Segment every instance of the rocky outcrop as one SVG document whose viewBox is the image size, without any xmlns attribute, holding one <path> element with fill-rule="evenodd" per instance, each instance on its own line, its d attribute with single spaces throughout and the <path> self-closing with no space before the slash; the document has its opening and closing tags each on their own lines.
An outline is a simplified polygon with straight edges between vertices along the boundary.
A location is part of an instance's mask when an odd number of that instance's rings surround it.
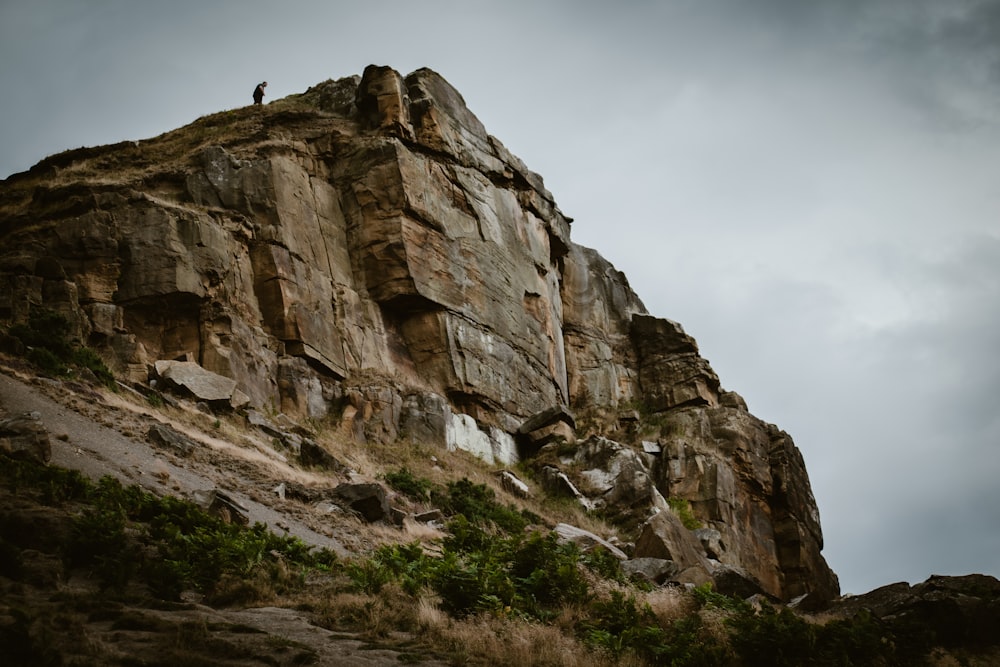
<svg viewBox="0 0 1000 667">
<path fill-rule="evenodd" d="M 41 420 L 41 414 L 30 412 L 0 420 L 0 452 L 12 458 L 44 463 L 48 463 L 51 458 L 51 445 L 48 433 Z"/>
<path fill-rule="evenodd" d="M 837 602 L 829 612 L 838 615 L 847 616 L 863 612 L 869 613 L 899 635 L 911 642 L 910 651 L 926 647 L 964 648 L 974 653 L 983 652 L 990 648 L 995 659 L 1000 640 L 996 630 L 1000 625 L 1000 581 L 990 575 L 974 575 L 960 576 L 933 576 L 923 582 L 913 585 L 901 582 L 881 587 L 862 595 L 848 597 Z"/>
<path fill-rule="evenodd" d="M 788 434 L 751 416 L 739 397 L 722 389 L 719 379 L 679 324 L 649 314 L 622 274 L 596 252 L 571 242 L 570 223 L 537 176 L 490 134 L 442 76 L 424 68 L 404 77 L 389 67 L 368 66 L 362 76 L 327 82 L 267 106 L 219 113 L 152 140 L 63 153 L 5 181 L 0 189 L 0 324 L 22 323 L 42 308 L 65 316 L 77 341 L 98 349 L 120 380 L 188 393 L 213 409 L 265 408 L 300 419 L 328 419 L 357 441 L 406 442 L 467 450 L 502 467 L 564 447 L 575 451 L 539 466 L 542 478 L 590 507 L 606 508 L 631 535 L 671 497 L 687 500 L 696 519 L 718 538 L 690 540 L 706 572 L 717 563 L 739 569 L 774 597 L 788 599 L 807 593 L 827 599 L 837 593 L 836 578 L 823 561 L 819 518 L 801 456 Z M 304 463 L 327 468 L 339 465 L 306 437 L 280 439 Z"/>
</svg>

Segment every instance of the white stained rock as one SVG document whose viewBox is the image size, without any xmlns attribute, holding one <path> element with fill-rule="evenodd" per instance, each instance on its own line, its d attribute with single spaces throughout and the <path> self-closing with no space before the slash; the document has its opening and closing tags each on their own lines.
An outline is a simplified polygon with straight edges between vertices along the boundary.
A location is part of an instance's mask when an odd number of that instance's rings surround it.
<svg viewBox="0 0 1000 667">
<path fill-rule="evenodd" d="M 517 449 L 513 437 L 498 428 L 491 428 L 488 433 L 481 430 L 475 420 L 471 416 L 463 414 L 452 414 L 446 425 L 446 445 L 449 451 L 460 450 L 466 451 L 490 464 L 512 465 L 518 461 Z"/>
<path fill-rule="evenodd" d="M 583 529 L 564 523 L 560 523 L 555 526 L 554 530 L 560 542 L 571 542 L 577 545 L 581 551 L 585 553 L 590 551 L 599 546 L 605 549 L 619 560 L 624 561 L 629 557 L 622 551 L 607 541 L 592 533 Z"/>
</svg>

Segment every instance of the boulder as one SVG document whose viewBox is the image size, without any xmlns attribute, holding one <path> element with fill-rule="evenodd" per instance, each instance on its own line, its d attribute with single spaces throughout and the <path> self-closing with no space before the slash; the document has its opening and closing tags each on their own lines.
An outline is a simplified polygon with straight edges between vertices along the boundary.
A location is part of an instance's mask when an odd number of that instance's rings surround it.
<svg viewBox="0 0 1000 667">
<path fill-rule="evenodd" d="M 767 595 L 759 583 L 739 568 L 727 565 L 716 565 L 711 574 L 714 590 L 721 594 L 741 599 L 746 599 L 756 595 Z"/>
<path fill-rule="evenodd" d="M 422 512 L 414 515 L 414 520 L 421 523 L 443 522 L 445 518 L 443 512 L 437 508 Z"/>
<path fill-rule="evenodd" d="M 303 465 L 340 472 L 348 470 L 347 466 L 334 456 L 321 445 L 310 438 L 299 438 L 299 458 Z"/>
<path fill-rule="evenodd" d="M 556 406 L 535 414 L 522 423 L 517 432 L 521 438 L 526 455 L 532 455 L 549 442 L 562 441 L 572 444 L 576 442 L 575 429 L 575 418 L 567 409 L 561 406 Z"/>
<path fill-rule="evenodd" d="M 183 361 L 159 360 L 154 363 L 155 374 L 163 381 L 166 386 L 185 391 L 199 401 L 204 401 L 214 407 L 220 406 L 239 407 L 248 403 L 246 395 L 238 391 L 236 381 L 205 369 L 195 362 Z"/>
<path fill-rule="evenodd" d="M 722 540 L 721 534 L 718 530 L 711 528 L 700 528 L 693 531 L 694 536 L 698 539 L 707 557 L 714 560 L 720 560 L 721 556 L 726 552 L 725 546 Z"/>
<path fill-rule="evenodd" d="M 392 511 L 389 505 L 385 488 L 375 483 L 343 483 L 334 488 L 332 492 L 332 499 L 338 504 L 356 513 L 367 522 L 372 523 L 380 521 L 392 520 Z"/>
<path fill-rule="evenodd" d="M 1000 635 L 995 631 L 1000 625 L 1000 580 L 989 575 L 974 574 L 961 576 L 932 576 L 923 582 L 912 586 L 905 581 L 881 587 L 862 595 L 852 596 L 828 605 L 830 614 L 851 615 L 865 609 L 893 629 L 919 637 L 933 646 L 976 648 L 1000 646 Z"/>
<path fill-rule="evenodd" d="M 640 535 L 635 544 L 634 558 L 650 557 L 673 561 L 681 572 L 691 568 L 700 569 L 708 578 L 713 568 L 701 551 L 701 546 L 690 530 L 684 527 L 679 518 L 669 511 L 661 511 L 651 517 L 643 524 Z"/>
<path fill-rule="evenodd" d="M 42 463 L 48 463 L 51 459 L 51 444 L 48 433 L 42 422 L 40 412 L 27 412 L 16 416 L 0 419 L 0 451 L 10 457 Z"/>
<path fill-rule="evenodd" d="M 168 449 L 183 457 L 190 456 L 195 450 L 197 446 L 194 442 L 171 427 L 164 424 L 154 424 L 147 430 L 147 436 L 150 441 L 155 444 Z"/>
<path fill-rule="evenodd" d="M 572 461 L 582 469 L 581 476 L 585 482 L 586 495 L 593 501 L 599 500 L 606 508 L 620 511 L 638 507 L 647 510 L 653 506 L 657 492 L 653 478 L 642 455 L 619 443 L 600 436 L 593 436 L 578 444 Z"/>
<path fill-rule="evenodd" d="M 619 560 L 624 561 L 628 559 L 627 555 L 618 548 L 607 541 L 590 532 L 565 523 L 559 523 L 553 529 L 561 543 L 571 542 L 576 545 L 582 553 L 587 553 L 597 548 L 602 548 Z"/>
<path fill-rule="evenodd" d="M 589 499 L 579 491 L 567 475 L 554 466 L 542 466 L 540 472 L 542 487 L 551 495 L 559 497 L 570 497 L 576 499 L 585 509 L 593 509 L 593 505 Z"/>
<path fill-rule="evenodd" d="M 226 523 L 235 523 L 241 525 L 249 525 L 249 509 L 231 494 L 218 489 L 195 491 L 193 500 L 207 512 L 219 518 Z"/>
<path fill-rule="evenodd" d="M 508 470 L 504 470 L 497 473 L 502 488 L 510 494 L 520 498 L 527 498 L 531 496 L 529 487 L 512 472 Z"/>
<path fill-rule="evenodd" d="M 661 585 L 668 579 L 678 573 L 678 568 L 673 561 L 661 558 L 641 557 L 627 560 L 621 563 L 622 571 L 631 579 L 639 579 L 655 585 Z"/>
</svg>

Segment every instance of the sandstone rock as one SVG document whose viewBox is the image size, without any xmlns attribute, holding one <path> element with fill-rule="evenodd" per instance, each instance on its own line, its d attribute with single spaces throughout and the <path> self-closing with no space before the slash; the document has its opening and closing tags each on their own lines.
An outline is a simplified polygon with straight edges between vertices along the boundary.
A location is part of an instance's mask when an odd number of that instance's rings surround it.
<svg viewBox="0 0 1000 667">
<path fill-rule="evenodd" d="M 197 399 L 213 405 L 226 405 L 237 408 L 241 401 L 237 393 L 236 381 L 206 370 L 196 363 L 190 362 L 161 360 L 155 363 L 155 371 L 158 377 L 170 386 L 184 389 Z"/>
<path fill-rule="evenodd" d="M 602 548 L 621 561 L 627 560 L 628 556 L 622 551 L 607 541 L 590 532 L 565 523 L 559 523 L 553 529 L 560 542 L 570 542 L 576 545 L 582 553 L 587 553 L 597 548 Z"/>
<path fill-rule="evenodd" d="M 439 509 L 433 509 L 419 513 L 414 516 L 414 520 L 421 523 L 442 522 L 444 519 L 444 513 Z"/>
<path fill-rule="evenodd" d="M 621 565 L 623 572 L 632 580 L 639 579 L 655 585 L 663 584 L 668 579 L 678 573 L 678 568 L 673 561 L 661 558 L 642 557 L 625 560 Z"/>
<path fill-rule="evenodd" d="M 696 516 L 721 534 L 705 546 L 716 560 L 741 568 L 772 597 L 788 600 L 810 591 L 815 599 L 832 600 L 840 586 L 820 554 L 822 539 L 816 507 L 801 456 L 790 437 L 739 407 L 693 405 L 667 412 L 661 431 L 662 452 L 657 483 L 665 495 L 688 499 Z"/>
<path fill-rule="evenodd" d="M 652 557 L 673 561 L 681 573 L 693 567 L 701 570 L 707 579 L 713 568 L 701 552 L 700 545 L 692 533 L 681 524 L 680 520 L 670 512 L 659 512 L 645 522 L 635 545 L 634 558 Z"/>
<path fill-rule="evenodd" d="M 822 534 L 803 462 L 790 438 L 751 416 L 739 395 L 721 390 L 718 378 L 679 324 L 649 315 L 625 277 L 597 252 L 572 242 L 569 223 L 538 176 L 490 135 L 453 86 L 427 68 L 404 76 L 389 67 L 371 66 L 361 75 L 322 83 L 291 100 L 267 104 L 253 134 L 237 135 L 248 117 L 238 109 L 205 119 L 227 139 L 185 141 L 186 129 L 144 142 L 143 152 L 158 159 L 139 163 L 111 148 L 71 151 L 3 182 L 0 193 L 0 314 L 3 324 L 27 321 L 33 308 L 49 308 L 68 315 L 75 338 L 97 346 L 121 379 L 144 382 L 151 363 L 202 404 L 276 409 L 297 419 L 336 420 L 341 433 L 360 442 L 411 443 L 467 450 L 496 465 L 509 466 L 549 442 L 583 439 L 601 435 L 623 447 L 608 463 L 583 466 L 595 497 L 588 500 L 558 469 L 542 475 L 548 488 L 568 493 L 589 507 L 600 500 L 632 528 L 669 495 L 689 500 L 696 517 L 720 532 L 715 556 L 753 576 L 769 594 L 788 599 L 806 593 L 829 598 L 837 593 L 837 580 L 821 556 Z M 260 428 L 315 465 L 335 466 L 298 431 L 261 424 Z M 115 172 L 104 171 L 101 160 L 114 155 Z"/>
<path fill-rule="evenodd" d="M 699 356 L 696 341 L 686 334 L 678 323 L 637 313 L 632 318 L 631 335 L 636 347 L 639 379 L 645 402 L 652 409 L 657 412 L 680 406 L 694 404 L 717 405 L 719 400 L 719 380 L 706 361 Z"/>
<path fill-rule="evenodd" d="M 540 472 L 542 484 L 545 489 L 548 493 L 557 497 L 568 497 L 576 499 L 585 509 L 593 509 L 593 503 L 583 494 L 579 491 L 567 475 L 554 466 L 543 466 Z"/>
<path fill-rule="evenodd" d="M 444 397 L 433 393 L 415 393 L 404 396 L 400 417 L 399 433 L 401 438 L 409 442 L 423 444 L 445 442 L 448 425 L 451 419 L 451 411 Z"/>
<path fill-rule="evenodd" d="M 308 504 L 315 504 L 323 499 L 327 490 L 310 487 L 304 485 L 296 482 L 286 481 L 281 484 L 284 488 L 284 497 L 291 500 L 296 500 Z"/>
<path fill-rule="evenodd" d="M 147 430 L 147 436 L 151 442 L 171 450 L 180 455 L 185 457 L 191 455 L 197 446 L 194 442 L 174 429 L 164 424 L 154 424 Z"/>
<path fill-rule="evenodd" d="M 301 438 L 299 448 L 299 458 L 303 465 L 316 467 L 334 471 L 342 472 L 347 470 L 347 466 L 330 453 L 321 445 L 309 438 Z"/>
<path fill-rule="evenodd" d="M 385 489 L 381 485 L 372 483 L 363 483 L 357 484 L 345 483 L 337 486 L 332 492 L 334 501 L 356 513 L 369 523 L 388 520 L 392 518 L 392 511 L 389 505 Z"/>
<path fill-rule="evenodd" d="M 726 549 L 719 531 L 711 528 L 700 528 L 693 531 L 694 536 L 698 539 L 707 557 L 711 559 L 720 560 L 722 555 L 726 553 Z"/>
<path fill-rule="evenodd" d="M 249 508 L 227 492 L 217 489 L 201 491 L 195 492 L 193 500 L 209 513 L 219 518 L 226 523 L 236 523 L 242 525 L 249 525 Z"/>
<path fill-rule="evenodd" d="M 529 487 L 512 472 L 507 470 L 498 471 L 497 475 L 500 480 L 501 487 L 510 494 L 520 498 L 527 498 L 531 496 Z"/>
<path fill-rule="evenodd" d="M 689 588 L 702 586 L 712 582 L 711 573 L 703 567 L 698 565 L 694 565 L 681 570 L 670 577 L 670 581 L 676 584 L 682 584 Z"/>
<path fill-rule="evenodd" d="M 51 459 L 51 445 L 48 433 L 42 422 L 40 413 L 35 412 L 30 412 L 11 417 L 0 419 L 0 451 L 10 457 L 44 463 L 48 463 Z"/>
<path fill-rule="evenodd" d="M 548 443 L 558 440 L 572 444 L 576 442 L 575 429 L 575 420 L 572 414 L 564 407 L 558 406 L 538 413 L 529 418 L 519 427 L 517 432 L 522 438 L 526 444 L 525 448 L 530 455 Z"/>
<path fill-rule="evenodd" d="M 646 510 L 654 506 L 655 484 L 642 456 L 617 442 L 596 435 L 580 443 L 572 459 L 583 469 L 581 475 L 586 483 L 586 494 L 592 500 L 599 500 L 604 506 L 625 509 L 640 507 Z"/>
<path fill-rule="evenodd" d="M 471 416 L 463 414 L 452 414 L 451 418 L 446 425 L 446 445 L 449 450 L 459 449 L 469 452 L 490 464 L 497 463 L 504 465 L 514 465 L 519 459 L 516 444 L 512 436 L 496 428 L 492 428 L 487 431 L 481 430 L 475 420 Z"/>
<path fill-rule="evenodd" d="M 725 565 L 719 565 L 714 568 L 711 574 L 714 590 L 721 594 L 742 599 L 746 599 L 756 595 L 766 595 L 758 582 L 745 572 L 736 567 Z"/>
<path fill-rule="evenodd" d="M 269 436 L 280 439 L 285 436 L 285 432 L 258 411 L 250 409 L 246 413 L 246 418 L 249 425 L 259 429 Z"/>
</svg>

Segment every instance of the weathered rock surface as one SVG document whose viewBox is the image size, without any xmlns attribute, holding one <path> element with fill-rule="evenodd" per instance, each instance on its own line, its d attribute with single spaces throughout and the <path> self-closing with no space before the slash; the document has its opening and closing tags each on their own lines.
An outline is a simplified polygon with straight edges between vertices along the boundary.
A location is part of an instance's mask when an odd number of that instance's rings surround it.
<svg viewBox="0 0 1000 667">
<path fill-rule="evenodd" d="M 0 452 L 12 457 L 46 463 L 51 460 L 51 445 L 48 433 L 41 420 L 41 416 L 37 413 L 30 412 L 0 420 Z"/>
<path fill-rule="evenodd" d="M 737 395 L 722 390 L 719 379 L 679 324 L 649 315 L 625 277 L 595 251 L 572 243 L 569 223 L 540 179 L 485 129 L 454 88 L 430 69 L 403 76 L 390 68 L 370 66 L 362 76 L 330 81 L 265 107 L 220 113 L 149 141 L 65 152 L 5 181 L 0 188 L 0 325 L 25 322 L 38 309 L 56 310 L 70 321 L 75 339 L 99 350 L 121 381 L 148 382 L 156 377 L 218 408 L 264 407 L 300 419 L 331 419 L 357 441 L 401 442 L 464 449 L 504 467 L 555 443 L 580 444 L 603 462 L 568 460 L 544 477 L 589 506 L 604 505 L 618 512 L 625 531 L 633 531 L 671 495 L 689 500 L 695 515 L 718 539 L 690 539 L 698 572 L 707 556 L 748 574 L 767 594 L 786 600 L 805 594 L 827 600 L 839 592 L 836 578 L 823 559 L 819 518 L 801 455 L 788 435 L 752 416 Z M 307 441 L 282 438 L 289 448 L 320 466 L 337 466 Z"/>
<path fill-rule="evenodd" d="M 183 457 L 191 455 L 195 450 L 197 446 L 193 441 L 166 424 L 153 424 L 147 432 L 147 436 L 151 442 L 174 452 Z"/>
<path fill-rule="evenodd" d="M 564 523 L 559 523 L 553 529 L 560 542 L 567 542 L 575 544 L 582 553 L 587 553 L 597 548 L 603 549 L 616 558 L 622 561 L 627 560 L 628 556 L 622 550 L 589 531 Z"/>
<path fill-rule="evenodd" d="M 658 558 L 674 562 L 680 571 L 696 568 L 704 573 L 706 581 L 712 570 L 711 565 L 704 556 L 696 539 L 670 511 L 657 513 L 645 522 L 635 546 L 634 554 L 635 558 Z"/>
<path fill-rule="evenodd" d="M 355 512 L 366 521 L 375 522 L 389 519 L 392 514 L 385 488 L 378 484 L 370 483 L 342 483 L 332 490 L 333 501 Z"/>
<path fill-rule="evenodd" d="M 644 557 L 639 557 L 622 562 L 622 571 L 631 579 L 644 581 L 651 584 L 660 585 L 678 573 L 677 565 L 672 561 L 664 558 Z"/>
<path fill-rule="evenodd" d="M 220 404 L 236 407 L 246 404 L 250 399 L 237 389 L 236 381 L 205 369 L 193 362 L 161 360 L 154 363 L 154 372 L 159 379 L 169 386 L 184 390 L 196 399 L 213 404 Z"/>
</svg>

